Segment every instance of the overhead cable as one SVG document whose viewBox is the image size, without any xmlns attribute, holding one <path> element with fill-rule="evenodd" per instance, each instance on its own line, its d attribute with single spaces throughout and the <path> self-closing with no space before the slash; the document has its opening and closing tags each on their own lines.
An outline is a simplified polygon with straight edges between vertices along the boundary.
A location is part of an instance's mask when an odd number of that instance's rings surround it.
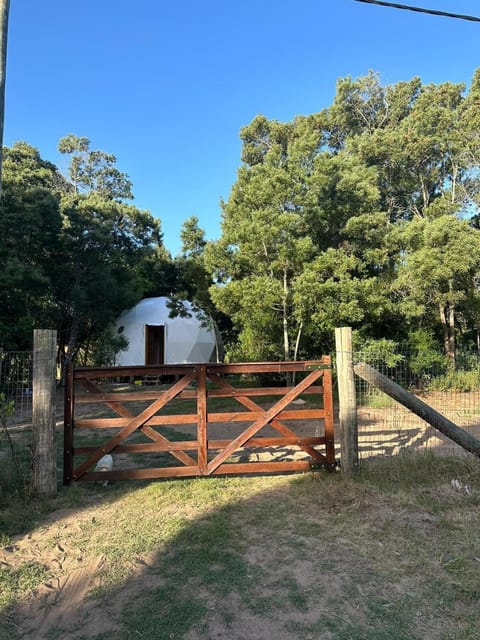
<svg viewBox="0 0 480 640">
<path fill-rule="evenodd" d="M 377 5 L 421 13 L 459 19 L 476 22 L 480 22 L 480 17 L 458 14 L 437 10 L 418 7 L 379 0 L 354 0 L 354 1 Z"/>
</svg>

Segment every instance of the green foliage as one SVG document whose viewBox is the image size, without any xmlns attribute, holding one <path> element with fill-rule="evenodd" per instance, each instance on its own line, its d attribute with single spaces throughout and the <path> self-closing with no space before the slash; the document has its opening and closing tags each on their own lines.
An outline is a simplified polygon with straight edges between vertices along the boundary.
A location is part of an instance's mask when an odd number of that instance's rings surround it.
<svg viewBox="0 0 480 640">
<path fill-rule="evenodd" d="M 54 165 L 41 159 L 37 150 L 22 142 L 4 150 L 3 167 L 3 188 L 0 206 L 0 235 L 2 239 L 0 247 L 0 260 L 2 267 L 0 274 L 0 343 L 13 350 L 23 350 L 31 345 L 33 327 L 46 325 L 53 272 L 52 264 L 58 251 L 58 236 L 61 228 L 60 203 L 60 192 L 64 187 L 65 182 Z"/>
<path fill-rule="evenodd" d="M 471 392 L 480 390 L 480 366 L 477 365 L 475 369 L 466 371 L 461 369 L 457 370 L 453 370 L 451 369 L 443 375 L 435 377 L 430 382 L 429 386 L 430 390 L 443 391 Z"/>
<path fill-rule="evenodd" d="M 361 330 L 364 339 L 385 338 L 403 342 L 421 324 L 442 348 L 453 365 L 459 330 L 478 326 L 480 299 L 476 284 L 480 267 L 480 234 L 465 217 L 475 216 L 480 192 L 478 175 L 479 73 L 474 76 L 469 94 L 463 85 L 449 83 L 424 85 L 419 78 L 382 87 L 378 74 L 372 72 L 360 79 L 340 79 L 333 105 L 320 113 L 283 123 L 258 116 L 241 131 L 243 163 L 228 201 L 223 206 L 222 235 L 219 241 L 206 247 L 206 262 L 217 284 L 210 290 L 214 303 L 232 319 L 237 338 L 230 350 L 231 357 L 275 358 L 311 357 L 331 347 L 332 328 L 345 323 Z M 432 348 L 412 360 L 412 367 L 419 372 L 429 364 L 440 364 Z"/>
<path fill-rule="evenodd" d="M 77 357 L 77 361 L 80 366 L 90 366 L 99 367 L 112 365 L 115 361 L 117 354 L 128 347 L 128 340 L 123 336 L 118 334 L 115 330 L 114 325 L 108 325 L 103 331 L 90 342 L 85 342 L 79 350 Z"/>
<path fill-rule="evenodd" d="M 129 179 L 116 168 L 114 155 L 90 150 L 88 139 L 68 135 L 59 144 L 61 152 L 71 154 L 70 181 L 64 178 L 53 164 L 42 160 L 37 150 L 25 143 L 18 143 L 5 151 L 2 200 L 0 214 L 0 232 L 5 241 L 0 249 L 3 268 L 0 278 L 0 343 L 11 349 L 30 348 L 33 328 L 49 326 L 58 330 L 60 351 L 69 350 L 73 356 L 82 344 L 92 344 L 121 311 L 137 303 L 146 287 L 144 262 L 161 247 L 162 239 L 159 222 L 148 213 L 121 201 L 131 196 Z"/>
<path fill-rule="evenodd" d="M 90 139 L 69 134 L 59 142 L 59 150 L 70 158 L 68 178 L 62 177 L 56 167 L 42 159 L 37 150 L 23 142 L 5 150 L 4 193 L 0 218 L 2 272 L 0 276 L 0 342 L 11 348 L 28 348 L 34 326 L 52 326 L 58 329 L 61 349 L 74 354 L 83 347 L 84 358 L 91 345 L 108 344 L 99 337 L 115 317 L 144 296 L 165 295 L 172 299 L 172 314 L 185 313 L 184 300 L 188 300 L 223 331 L 229 359 L 294 359 L 315 357 L 333 348 L 333 327 L 350 324 L 367 342 L 381 338 L 399 343 L 408 341 L 415 352 L 407 364 L 417 376 L 429 375 L 429 368 L 446 366 L 438 354 L 441 347 L 451 367 L 463 365 L 455 360 L 459 346 L 472 345 L 480 317 L 480 237 L 478 207 L 480 203 L 480 74 L 477 70 L 469 88 L 453 83 L 423 84 L 420 77 L 385 87 L 374 71 L 358 79 L 340 78 L 332 105 L 321 112 L 282 123 L 259 115 L 240 130 L 242 150 L 237 180 L 227 201 L 222 203 L 222 231 L 219 240 L 208 243 L 195 215 L 185 221 L 181 232 L 182 250 L 173 260 L 163 246 L 159 222 L 148 213 L 124 202 L 132 197 L 129 177 L 117 168 L 115 155 L 91 149 Z M 384 363 L 392 362 L 384 344 Z"/>
<path fill-rule="evenodd" d="M 25 439 L 22 435 L 14 441 L 10 428 L 10 419 L 15 413 L 15 400 L 8 399 L 4 393 L 0 391 L 0 506 L 7 504 L 12 497 L 22 500 L 28 495 L 29 489 L 28 485 L 30 461 L 29 451 L 26 447 Z"/>
<path fill-rule="evenodd" d="M 408 337 L 408 346 L 409 350 L 408 359 L 408 363 L 409 367 L 414 374 L 418 376 L 433 376 L 432 372 L 437 375 L 448 367 L 448 361 L 444 354 L 440 353 L 437 341 L 430 331 L 424 328 L 420 328 L 411 332 Z"/>
<path fill-rule="evenodd" d="M 141 278 L 137 268 L 161 240 L 159 225 L 148 212 L 139 210 L 132 206 L 104 198 L 95 192 L 88 195 L 69 194 L 62 199 L 62 209 L 64 224 L 60 238 L 63 267 L 56 280 L 54 290 L 57 306 L 52 308 L 53 321 L 59 330 L 60 345 L 66 347 L 71 354 L 75 354 L 79 345 L 98 336 L 123 310 L 132 306 L 142 297 Z"/>
<path fill-rule="evenodd" d="M 59 141 L 58 146 L 60 153 L 70 155 L 69 178 L 76 193 L 87 193 L 96 192 L 104 198 L 120 201 L 133 198 L 131 190 L 132 184 L 126 173 L 120 172 L 116 166 L 116 157 L 112 154 L 90 149 L 90 140 L 85 137 L 78 137 L 70 133 Z"/>
<path fill-rule="evenodd" d="M 353 342 L 357 360 L 368 363 L 378 365 L 383 365 L 389 368 L 393 368 L 403 361 L 405 356 L 398 352 L 398 344 L 391 340 L 387 339 L 362 339 L 358 333 L 354 333 L 353 338 Z"/>
</svg>

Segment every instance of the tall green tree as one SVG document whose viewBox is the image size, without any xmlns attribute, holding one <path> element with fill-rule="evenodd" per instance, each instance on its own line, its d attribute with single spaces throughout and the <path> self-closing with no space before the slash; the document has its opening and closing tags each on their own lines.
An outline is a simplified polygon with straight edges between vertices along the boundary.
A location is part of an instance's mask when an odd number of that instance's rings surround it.
<svg viewBox="0 0 480 640">
<path fill-rule="evenodd" d="M 62 348 L 72 357 L 85 340 L 90 340 L 104 330 L 123 310 L 132 306 L 143 297 L 143 284 L 139 265 L 152 254 L 161 242 L 160 224 L 147 212 L 126 204 L 107 199 L 93 192 L 87 196 L 79 194 L 67 195 L 62 198 L 61 208 L 64 222 L 60 237 L 61 252 L 59 256 L 64 266 L 55 281 L 54 288 L 56 304 L 54 309 Z"/>
<path fill-rule="evenodd" d="M 116 166 L 116 156 L 103 151 L 90 149 L 90 140 L 85 137 L 80 137 L 70 134 L 61 139 L 58 144 L 58 151 L 70 157 L 68 177 L 76 193 L 88 194 L 94 192 L 106 199 L 120 201 L 132 199 L 133 195 L 131 190 L 132 184 L 126 173 L 120 171 Z"/>
<path fill-rule="evenodd" d="M 238 332 L 238 342 L 231 357 L 261 359 L 295 359 L 302 348 L 302 335 L 314 335 L 305 324 L 311 322 L 307 314 L 298 312 L 301 306 L 302 276 L 312 263 L 331 247 L 339 248 L 343 241 L 342 229 L 351 217 L 372 210 L 378 199 L 375 171 L 363 165 L 346 153 L 333 153 L 325 150 L 324 121 L 321 115 L 297 119 L 290 123 L 282 124 L 259 116 L 240 133 L 244 144 L 242 155 L 243 163 L 230 197 L 223 207 L 221 240 L 207 247 L 207 262 L 213 270 L 218 283 L 211 291 L 213 300 L 225 314 L 230 315 Z"/>
<path fill-rule="evenodd" d="M 102 151 L 90 150 L 90 139 L 70 134 L 59 141 L 59 150 L 70 157 L 68 176 L 68 188 L 64 189 L 61 200 L 62 227 L 59 237 L 59 260 L 63 266 L 54 281 L 54 294 L 55 304 L 51 306 L 53 320 L 59 331 L 60 348 L 73 358 L 82 344 L 94 342 L 108 327 L 121 311 L 132 306 L 141 299 L 148 284 L 145 278 L 145 263 L 163 250 L 160 222 L 149 214 L 124 201 L 133 198 L 129 177 L 117 168 L 115 156 Z"/>
<path fill-rule="evenodd" d="M 63 265 L 56 262 L 59 250 L 59 235 L 62 224 L 60 209 L 60 191 L 64 181 L 54 165 L 42 159 L 36 149 L 25 143 L 16 143 L 12 148 L 4 148 L 3 179 L 3 196 L 0 205 L 0 261 L 2 265 L 0 272 L 0 345 L 12 349 L 25 349 L 31 346 L 33 328 L 46 327 L 52 302 L 52 283 L 56 273 L 61 271 Z"/>
<path fill-rule="evenodd" d="M 232 318 L 238 334 L 238 341 L 232 357 L 291 358 L 300 353 L 311 356 L 330 345 L 327 337 L 338 322 L 356 325 L 366 338 L 406 338 L 426 323 L 441 337 L 446 352 L 451 358 L 460 326 L 476 322 L 476 262 L 462 256 L 462 245 L 474 250 L 476 235 L 472 230 L 480 197 L 480 173 L 479 168 L 480 74 L 476 73 L 468 92 L 463 85 L 448 83 L 423 85 L 419 78 L 385 87 L 373 71 L 362 79 L 341 78 L 332 106 L 319 113 L 283 124 L 260 116 L 242 130 L 242 164 L 228 201 L 223 205 L 222 237 L 206 249 L 206 258 L 217 283 L 210 292 L 215 303 Z M 428 239 L 438 236 L 443 244 L 442 251 Z"/>
<path fill-rule="evenodd" d="M 470 316 L 475 309 L 478 318 L 480 311 L 480 293 L 478 289 L 478 280 L 480 273 L 480 231 L 474 228 L 466 221 L 451 215 L 445 215 L 432 219 L 419 218 L 401 227 L 398 232 L 404 249 L 399 260 L 398 272 L 393 287 L 399 298 L 399 307 L 406 315 L 421 318 L 433 315 L 436 324 L 440 328 L 445 352 L 452 365 L 455 365 L 456 336 L 462 317 Z"/>
</svg>

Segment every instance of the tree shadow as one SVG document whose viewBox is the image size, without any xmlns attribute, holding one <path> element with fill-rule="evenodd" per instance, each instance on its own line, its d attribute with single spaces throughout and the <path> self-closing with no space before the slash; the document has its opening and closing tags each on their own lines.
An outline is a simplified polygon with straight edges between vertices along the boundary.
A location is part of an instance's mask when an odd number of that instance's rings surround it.
<svg viewBox="0 0 480 640">
<path fill-rule="evenodd" d="M 227 630 L 240 609 L 255 617 L 277 607 L 273 595 L 257 594 L 263 561 L 251 539 L 252 535 L 268 542 L 271 519 L 280 521 L 286 506 L 277 502 L 278 495 L 289 496 L 289 486 L 294 487 L 300 478 L 294 477 L 271 478 L 208 478 L 134 483 L 116 483 L 110 487 L 95 485 L 64 490 L 73 500 L 79 496 L 85 504 L 76 508 L 61 508 L 42 519 L 38 526 L 12 541 L 12 554 L 23 549 L 22 541 L 40 531 L 40 535 L 51 536 L 60 552 L 83 554 L 81 549 L 68 548 L 69 529 L 63 519 L 74 517 L 92 535 L 93 521 L 116 506 L 126 494 L 139 502 L 138 517 L 141 518 L 141 500 L 147 493 L 164 497 L 165 487 L 174 485 L 172 501 L 183 493 L 187 503 L 195 503 L 195 494 L 202 495 L 209 484 L 212 496 L 211 509 L 189 507 L 194 512 L 192 517 L 173 502 L 171 508 L 178 511 L 177 517 L 169 515 L 174 532 L 157 528 L 158 540 L 153 549 L 145 550 L 140 542 L 139 552 L 124 559 L 108 554 L 108 544 L 99 546 L 98 556 L 89 559 L 85 557 L 77 568 L 75 564 L 65 565 L 69 575 L 52 590 L 52 580 L 38 588 L 36 602 L 12 607 L 3 612 L 6 623 L 0 631 L 0 638 L 97 638 L 110 637 L 181 638 L 188 632 L 219 625 Z M 232 484 L 238 486 L 240 497 L 217 507 L 214 498 L 231 489 Z M 251 490 L 255 482 L 268 488 L 245 498 L 242 485 L 247 484 Z M 232 601 L 223 611 L 218 611 L 214 603 L 226 597 Z M 112 586 L 103 580 L 108 573 L 116 576 Z M 141 524 L 133 529 L 136 535 L 142 535 Z M 293 583 L 289 586 L 282 598 L 287 597 Z M 228 637 L 206 635 L 202 632 L 199 637 Z M 246 537 L 242 533 L 246 527 L 250 534 Z M 283 565 L 275 554 L 274 562 Z M 125 537 L 134 532 L 126 530 Z"/>
<path fill-rule="evenodd" d="M 225 477 L 151 482 L 134 485 L 127 483 L 112 488 L 94 487 L 91 495 L 101 502 L 97 512 L 83 506 L 72 512 L 89 539 L 97 535 L 95 519 L 111 518 L 110 526 L 117 529 L 115 542 L 109 543 L 107 528 L 101 529 L 95 553 L 84 557 L 81 568 L 49 595 L 44 588 L 38 592 L 37 602 L 11 608 L 7 613 L 12 624 L 0 637 L 55 640 L 66 637 L 77 640 L 90 638 L 128 640 L 139 637 L 154 640 L 217 638 L 268 638 L 289 639 L 366 637 L 361 629 L 382 628 L 394 638 L 414 638 L 410 630 L 415 611 L 409 595 L 397 590 L 394 577 L 380 576 L 375 562 L 349 542 L 350 521 L 381 507 L 361 484 L 339 482 L 336 474 L 322 472 L 297 476 L 241 478 Z M 387 608 L 377 615 L 370 604 L 385 596 L 398 606 L 393 616 Z M 64 549 L 70 533 L 57 519 L 58 545 Z M 114 512 L 124 496 L 137 510 L 124 514 Z M 45 528 L 55 520 L 55 512 L 39 526 Z M 121 553 L 121 535 L 129 553 Z M 136 513 L 138 522 L 132 522 L 131 513 Z M 406 617 L 399 622 L 399 610 Z M 75 552 L 83 553 L 81 546 Z"/>
</svg>

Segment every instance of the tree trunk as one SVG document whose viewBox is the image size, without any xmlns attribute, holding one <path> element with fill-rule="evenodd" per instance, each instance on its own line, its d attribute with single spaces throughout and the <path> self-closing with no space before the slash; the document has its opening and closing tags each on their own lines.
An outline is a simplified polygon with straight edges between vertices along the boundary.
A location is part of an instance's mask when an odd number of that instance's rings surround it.
<svg viewBox="0 0 480 640">
<path fill-rule="evenodd" d="M 443 333 L 444 351 L 452 367 L 455 368 L 455 320 L 454 305 L 450 303 L 445 306 L 441 303 L 439 305 L 439 315 Z"/>
<path fill-rule="evenodd" d="M 6 62 L 7 54 L 8 26 L 9 11 L 10 5 L 10 0 L 0 0 L 0 200 L 1 198 L 1 184 L 2 172 L 3 150 L 3 137 L 4 123 L 5 101 Z"/>
<path fill-rule="evenodd" d="M 68 344 L 66 348 L 66 356 L 71 362 L 74 359 L 77 345 L 78 337 L 79 326 L 78 317 L 74 316 L 72 320 L 72 325 L 70 331 Z"/>
<path fill-rule="evenodd" d="M 287 362 L 290 358 L 290 348 L 288 330 L 288 282 L 287 273 L 285 269 L 283 280 L 283 320 L 283 327 L 284 349 L 284 358 Z"/>
</svg>

